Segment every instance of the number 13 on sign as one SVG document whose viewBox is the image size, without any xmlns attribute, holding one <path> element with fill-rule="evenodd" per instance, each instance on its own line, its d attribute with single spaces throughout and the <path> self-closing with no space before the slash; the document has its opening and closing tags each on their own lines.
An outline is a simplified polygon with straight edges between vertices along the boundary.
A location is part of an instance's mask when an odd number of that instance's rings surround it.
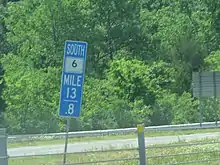
<svg viewBox="0 0 220 165">
<path fill-rule="evenodd" d="M 76 97 L 76 88 L 72 87 L 67 87 L 67 96 L 66 94 L 67 99 L 71 98 L 69 99 L 75 99 Z"/>
</svg>

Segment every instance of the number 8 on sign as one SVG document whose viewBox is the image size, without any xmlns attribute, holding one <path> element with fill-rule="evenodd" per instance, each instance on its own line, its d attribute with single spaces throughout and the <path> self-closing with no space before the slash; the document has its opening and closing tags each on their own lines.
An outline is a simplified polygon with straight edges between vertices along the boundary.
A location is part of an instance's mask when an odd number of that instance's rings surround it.
<svg viewBox="0 0 220 165">
<path fill-rule="evenodd" d="M 70 103 L 68 107 L 68 114 L 71 115 L 74 113 L 74 104 Z"/>
</svg>

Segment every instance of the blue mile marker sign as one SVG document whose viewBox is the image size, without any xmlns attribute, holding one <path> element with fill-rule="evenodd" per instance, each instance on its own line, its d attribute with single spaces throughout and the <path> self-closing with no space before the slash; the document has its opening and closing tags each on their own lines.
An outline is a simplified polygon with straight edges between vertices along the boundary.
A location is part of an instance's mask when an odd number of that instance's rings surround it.
<svg viewBox="0 0 220 165">
<path fill-rule="evenodd" d="M 87 50 L 87 42 L 77 41 L 71 41 L 67 40 L 66 42 L 65 40 L 64 54 L 64 58 L 62 76 L 61 84 L 60 97 L 59 116 L 62 117 L 70 117 L 77 118 L 80 116 L 81 108 L 82 96 L 83 92 L 84 76 L 86 60 Z"/>
</svg>

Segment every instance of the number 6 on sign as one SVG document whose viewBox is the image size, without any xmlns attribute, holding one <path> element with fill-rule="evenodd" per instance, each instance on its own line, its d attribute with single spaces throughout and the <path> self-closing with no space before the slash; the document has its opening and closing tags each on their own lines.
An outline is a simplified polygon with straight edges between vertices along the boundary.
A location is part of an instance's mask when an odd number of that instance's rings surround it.
<svg viewBox="0 0 220 165">
<path fill-rule="evenodd" d="M 77 65 L 76 60 L 73 60 L 72 65 L 72 67 L 77 67 Z"/>
<path fill-rule="evenodd" d="M 75 73 L 82 74 L 84 71 L 84 66 L 83 62 L 84 63 L 83 59 L 71 57 L 66 57 L 65 62 L 65 66 L 64 71 L 70 73 Z"/>
</svg>

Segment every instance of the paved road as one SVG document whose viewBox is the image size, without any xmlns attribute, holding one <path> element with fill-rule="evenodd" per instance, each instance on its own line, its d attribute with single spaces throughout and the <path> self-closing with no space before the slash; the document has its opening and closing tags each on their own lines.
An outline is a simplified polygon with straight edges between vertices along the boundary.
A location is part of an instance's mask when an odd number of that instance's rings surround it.
<svg viewBox="0 0 220 165">
<path fill-rule="evenodd" d="M 137 147 L 137 139 L 124 139 L 122 140 L 108 140 L 88 142 L 80 142 L 68 144 L 68 152 L 80 152 L 88 150 L 96 150 L 107 149 L 110 147 L 122 147 L 124 146 Z M 9 156 L 18 156 L 31 155 L 52 154 L 56 154 L 63 153 L 64 149 L 64 144 L 58 145 L 38 146 L 26 147 L 16 148 L 12 148 L 8 149 L 8 152 Z M 220 136 L 220 132 L 216 132 L 218 133 L 207 133 L 197 134 L 187 135 L 175 136 L 171 136 L 153 137 L 145 138 L 146 142 L 146 145 L 161 144 L 169 143 L 173 142 L 177 142 L 180 140 L 190 141 L 191 140 L 197 140 L 205 138 L 219 138 Z"/>
</svg>

